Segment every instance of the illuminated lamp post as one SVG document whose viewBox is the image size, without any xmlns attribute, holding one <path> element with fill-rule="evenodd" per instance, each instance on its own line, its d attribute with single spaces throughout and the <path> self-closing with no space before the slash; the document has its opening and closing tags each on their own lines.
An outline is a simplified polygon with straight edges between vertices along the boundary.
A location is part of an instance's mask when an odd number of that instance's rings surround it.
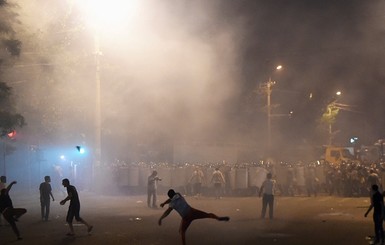
<svg viewBox="0 0 385 245">
<path fill-rule="evenodd" d="M 269 153 L 270 154 L 272 143 L 271 121 L 272 114 L 271 113 L 271 100 L 272 88 L 275 83 L 276 85 L 276 82 L 271 79 L 271 77 L 268 78 L 270 79 L 266 82 L 262 84 L 262 89 L 265 91 L 267 99 L 267 150 Z M 283 67 L 280 65 L 276 67 L 276 70 L 281 70 Z"/>
<path fill-rule="evenodd" d="M 100 57 L 102 54 L 100 46 L 100 38 L 101 34 L 115 28 L 119 28 L 127 22 L 133 15 L 138 5 L 138 0 L 112 0 L 108 1 L 100 0 L 85 0 L 78 2 L 86 13 L 87 24 L 93 29 L 95 60 L 95 114 L 94 143 L 94 160 L 92 161 L 91 174 L 91 181 L 93 184 L 95 171 L 95 166 L 101 165 L 102 153 L 101 143 L 102 141 L 101 133 L 102 129 L 101 122 L 101 78 L 100 74 L 101 66 Z"/>
<path fill-rule="evenodd" d="M 332 125 L 335 121 L 338 114 L 339 108 L 336 103 L 338 99 L 334 99 L 327 107 L 328 123 L 328 131 L 329 137 L 328 144 L 331 145 L 333 144 L 333 134 Z M 334 95 L 341 96 L 341 91 L 337 91 Z"/>
</svg>

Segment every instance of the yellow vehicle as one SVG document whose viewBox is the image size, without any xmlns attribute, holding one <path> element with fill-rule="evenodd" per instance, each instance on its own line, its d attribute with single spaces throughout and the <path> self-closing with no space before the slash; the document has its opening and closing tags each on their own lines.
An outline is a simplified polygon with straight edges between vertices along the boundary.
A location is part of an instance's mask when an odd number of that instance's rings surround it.
<svg viewBox="0 0 385 245">
<path fill-rule="evenodd" d="M 356 160 L 354 153 L 354 148 L 352 147 L 344 147 L 330 146 L 326 146 L 325 149 L 324 160 L 330 163 L 339 164 L 343 163 L 351 162 Z"/>
</svg>

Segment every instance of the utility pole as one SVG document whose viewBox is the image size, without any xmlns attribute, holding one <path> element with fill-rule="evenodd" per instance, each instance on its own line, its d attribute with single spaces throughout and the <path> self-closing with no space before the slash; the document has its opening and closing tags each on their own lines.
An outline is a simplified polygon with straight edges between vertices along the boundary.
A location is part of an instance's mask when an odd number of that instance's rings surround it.
<svg viewBox="0 0 385 245">
<path fill-rule="evenodd" d="M 262 92 L 265 93 L 267 98 L 267 150 L 267 154 L 270 154 L 272 145 L 272 141 L 271 122 L 271 116 L 272 118 L 271 109 L 272 105 L 271 104 L 271 100 L 272 88 L 273 86 L 276 82 L 271 79 L 271 77 L 269 77 L 268 81 L 260 85 L 260 91 L 264 91 Z M 283 68 L 282 65 L 278 65 L 275 69 L 276 70 L 280 70 Z"/>
<path fill-rule="evenodd" d="M 101 90 L 100 67 L 100 55 L 101 55 L 99 39 L 99 33 L 95 33 L 94 37 L 95 51 L 95 141 L 94 158 L 91 164 L 91 187 L 94 183 L 95 173 L 95 166 L 99 166 L 101 162 Z"/>
<path fill-rule="evenodd" d="M 269 80 L 266 82 L 260 85 L 260 91 L 262 91 L 265 95 L 266 93 L 267 102 L 266 106 L 267 106 L 267 146 L 267 152 L 270 152 L 272 143 L 271 121 L 272 114 L 271 113 L 271 109 L 272 105 L 271 104 L 271 100 L 272 88 L 275 83 L 270 77 Z"/>
<path fill-rule="evenodd" d="M 271 136 L 271 101 L 272 85 L 276 83 L 270 79 L 270 77 L 266 85 L 267 101 L 267 126 L 268 138 L 267 140 L 268 152 L 270 152 L 271 148 L 272 141 Z"/>
</svg>

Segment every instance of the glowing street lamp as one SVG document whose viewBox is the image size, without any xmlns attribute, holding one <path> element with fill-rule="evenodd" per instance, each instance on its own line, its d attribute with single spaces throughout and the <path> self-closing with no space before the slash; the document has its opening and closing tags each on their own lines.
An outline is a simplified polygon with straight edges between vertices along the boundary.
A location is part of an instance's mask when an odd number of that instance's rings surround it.
<svg viewBox="0 0 385 245">
<path fill-rule="evenodd" d="M 339 111 L 341 109 L 336 102 L 337 102 L 337 98 L 335 98 L 327 107 L 328 126 L 328 131 L 329 137 L 328 144 L 331 145 L 332 145 L 333 141 L 333 137 L 335 133 L 333 133 L 332 126 L 332 124 L 334 124 Z M 338 97 L 342 95 L 342 91 L 338 91 L 334 94 L 338 96 Z"/>
<path fill-rule="evenodd" d="M 100 165 L 102 153 L 101 146 L 101 98 L 100 57 L 102 53 L 100 49 L 100 35 L 103 34 L 111 36 L 111 31 L 114 31 L 114 34 L 119 33 L 124 33 L 123 29 L 132 19 L 138 11 L 139 0 L 112 0 L 108 1 L 102 0 L 83 0 L 78 3 L 86 14 L 86 23 L 93 29 L 95 60 L 95 139 L 94 160 L 92 164 L 92 182 L 94 178 L 94 169 L 95 165 Z"/>
</svg>

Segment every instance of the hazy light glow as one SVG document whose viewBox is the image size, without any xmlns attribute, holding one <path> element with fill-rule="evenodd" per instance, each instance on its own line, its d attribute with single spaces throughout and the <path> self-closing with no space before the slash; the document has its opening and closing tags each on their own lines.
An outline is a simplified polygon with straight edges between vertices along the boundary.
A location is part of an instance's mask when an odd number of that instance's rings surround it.
<svg viewBox="0 0 385 245">
<path fill-rule="evenodd" d="M 282 65 L 278 65 L 276 68 L 277 70 L 281 70 L 283 68 Z"/>
<path fill-rule="evenodd" d="M 337 91 L 336 94 L 336 95 L 340 96 L 342 94 L 341 91 Z"/>
<path fill-rule="evenodd" d="M 139 0 L 112 0 L 108 1 L 96 0 L 85 0 L 81 2 L 81 6 L 86 14 L 86 18 L 87 24 L 91 26 L 99 31 L 104 31 L 114 29 L 119 29 L 129 23 L 135 16 L 138 12 Z"/>
</svg>

